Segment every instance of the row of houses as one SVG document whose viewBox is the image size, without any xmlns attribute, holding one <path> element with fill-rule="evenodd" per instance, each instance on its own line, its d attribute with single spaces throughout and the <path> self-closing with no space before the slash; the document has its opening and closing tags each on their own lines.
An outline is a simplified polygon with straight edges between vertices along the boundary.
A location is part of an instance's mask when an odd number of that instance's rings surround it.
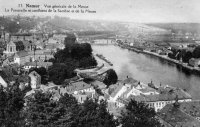
<svg viewBox="0 0 200 127">
<path fill-rule="evenodd" d="M 178 101 L 181 102 L 187 102 L 192 100 L 192 97 L 187 93 L 183 90 L 179 88 L 174 88 L 170 86 L 160 86 L 160 87 L 155 89 L 155 88 L 150 87 L 147 85 L 131 78 L 128 78 L 123 81 L 118 82 L 117 85 L 114 86 L 114 88 L 110 87 L 107 94 L 109 95 L 109 97 L 108 102 L 113 103 L 114 103 L 117 108 L 120 108 L 125 106 L 131 99 L 135 100 L 139 102 L 143 102 L 149 105 L 149 107 L 150 107 L 154 108 L 156 112 L 161 110 L 162 108 L 168 104 L 173 103 L 175 102 L 175 98 L 178 97 Z"/>
<path fill-rule="evenodd" d="M 66 85 L 59 86 L 54 84 L 51 82 L 46 85 L 41 85 L 41 77 L 34 71 L 28 75 L 31 77 L 32 90 L 28 92 L 26 96 L 30 96 L 38 90 L 45 92 L 49 91 L 53 93 L 52 100 L 59 100 L 60 97 L 66 93 L 67 93 L 75 97 L 79 103 L 83 103 L 87 98 L 98 99 L 102 99 L 107 100 L 108 104 L 108 111 L 117 117 L 120 115 L 120 112 L 129 101 L 133 99 L 139 102 L 143 102 L 149 105 L 149 107 L 154 108 L 157 113 L 157 117 L 163 125 L 165 127 L 189 127 L 187 126 L 195 127 L 199 127 L 200 123 L 200 101 L 193 101 L 190 95 L 181 89 L 169 86 L 151 87 L 132 78 L 128 78 L 122 81 L 119 81 L 118 83 L 107 88 L 105 84 L 99 81 L 91 81 L 86 83 L 82 80 L 71 81 Z M 96 88 L 99 88 L 104 95 L 97 94 Z"/>
<path fill-rule="evenodd" d="M 14 84 L 16 80 L 15 79 L 17 79 L 18 79 L 18 81 L 20 84 L 19 88 L 20 87 L 22 89 L 23 89 L 27 86 L 28 86 L 29 84 L 32 89 L 36 89 L 40 87 L 41 83 L 41 76 L 35 71 L 33 71 L 27 75 L 17 76 L 15 76 L 15 78 L 13 81 L 6 82 L 2 77 L 1 75 L 0 78 L 0 85 L 6 88 L 6 86 L 7 88 L 9 84 L 10 85 Z"/>
</svg>

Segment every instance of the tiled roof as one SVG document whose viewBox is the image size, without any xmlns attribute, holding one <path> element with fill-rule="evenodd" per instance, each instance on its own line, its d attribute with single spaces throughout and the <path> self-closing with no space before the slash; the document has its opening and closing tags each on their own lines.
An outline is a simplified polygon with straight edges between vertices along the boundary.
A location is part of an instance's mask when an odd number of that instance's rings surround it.
<svg viewBox="0 0 200 127">
<path fill-rule="evenodd" d="M 191 116 L 181 111 L 179 108 L 173 106 L 175 105 L 171 104 L 169 105 L 167 105 L 162 109 L 161 110 L 158 114 L 158 116 L 166 122 L 174 127 L 200 127 L 200 122 L 198 120 Z"/>
<path fill-rule="evenodd" d="M 128 89 L 123 93 L 121 97 L 123 98 L 128 96 L 126 95 L 133 89 L 130 88 Z"/>
<path fill-rule="evenodd" d="M 23 57 L 28 56 L 28 52 L 24 51 L 20 51 L 16 53 L 14 57 L 20 58 Z"/>
<path fill-rule="evenodd" d="M 36 50 L 35 53 L 35 55 L 52 55 L 52 52 L 49 50 Z M 34 55 L 34 51 L 30 52 L 29 51 L 29 55 Z"/>
<path fill-rule="evenodd" d="M 97 80 L 94 81 L 90 83 L 94 86 L 96 86 L 101 89 L 107 88 L 106 87 L 106 85 L 104 83 Z"/>
<path fill-rule="evenodd" d="M 194 117 L 200 117 L 200 101 L 199 100 L 197 101 L 193 101 L 180 103 L 180 110 L 181 110 L 186 113 Z"/>
<path fill-rule="evenodd" d="M 123 79 L 122 83 L 135 85 L 136 88 L 138 81 L 132 78 L 128 78 L 124 80 Z"/>
<path fill-rule="evenodd" d="M 119 82 L 117 86 L 111 94 L 111 97 L 115 97 L 117 93 L 121 90 L 124 85 L 120 83 Z"/>
<path fill-rule="evenodd" d="M 123 104 L 128 104 L 128 101 L 127 100 L 120 97 L 116 100 L 119 102 Z"/>
<path fill-rule="evenodd" d="M 31 45 L 31 41 L 29 41 L 25 40 L 24 42 L 23 40 L 23 45 L 26 46 L 30 46 Z"/>
<path fill-rule="evenodd" d="M 78 81 L 80 82 L 75 82 L 70 84 L 70 85 L 66 87 L 66 89 L 68 93 L 74 93 L 72 92 L 82 90 L 86 89 L 91 88 L 91 85 L 88 84 L 82 81 Z"/>
<path fill-rule="evenodd" d="M 182 90 L 181 89 L 177 89 L 177 90 L 171 93 L 170 92 L 166 93 L 162 93 L 153 95 L 147 95 L 133 96 L 134 95 L 129 96 L 128 100 L 133 99 L 135 99 L 137 101 L 152 102 L 161 101 L 170 101 L 175 100 L 176 96 L 177 96 L 179 100 L 190 99 L 191 99 L 191 96 Z"/>
<path fill-rule="evenodd" d="M 113 92 L 111 93 L 111 97 L 114 97 L 118 92 L 118 91 L 122 90 L 121 89 L 124 85 L 125 84 L 130 84 L 131 86 L 131 88 L 139 86 L 138 85 L 138 81 L 132 78 L 128 78 L 122 81 L 120 81 L 117 83 L 119 84 L 115 86 L 117 87 L 115 87 Z M 131 89 L 127 90 L 129 91 L 125 91 L 127 92 L 124 94 L 122 95 L 128 94 L 126 93 L 130 92 Z"/>
<path fill-rule="evenodd" d="M 142 89 L 139 90 L 144 93 L 149 92 L 156 92 L 156 90 L 150 87 L 146 87 Z"/>
</svg>

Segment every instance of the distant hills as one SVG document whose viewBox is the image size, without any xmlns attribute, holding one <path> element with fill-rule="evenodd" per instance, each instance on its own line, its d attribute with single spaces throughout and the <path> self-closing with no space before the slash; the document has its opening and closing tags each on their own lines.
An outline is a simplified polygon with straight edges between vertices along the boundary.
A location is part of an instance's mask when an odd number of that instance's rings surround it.
<svg viewBox="0 0 200 127">
<path fill-rule="evenodd" d="M 194 34 L 194 33 L 199 34 L 200 34 L 200 23 L 148 23 L 150 24 L 145 24 L 147 25 L 161 28 L 165 29 L 170 30 L 174 33 L 177 33 L 182 32 L 183 34 L 185 33 L 189 33 L 187 32 Z"/>
</svg>

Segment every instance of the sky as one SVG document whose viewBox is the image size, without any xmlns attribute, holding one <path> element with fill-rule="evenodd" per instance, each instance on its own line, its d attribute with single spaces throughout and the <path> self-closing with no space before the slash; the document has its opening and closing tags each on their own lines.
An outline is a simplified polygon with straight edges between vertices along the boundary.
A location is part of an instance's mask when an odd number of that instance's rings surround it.
<svg viewBox="0 0 200 127">
<path fill-rule="evenodd" d="M 191 22 L 200 23 L 200 0 L 0 0 L 0 15 L 20 14 L 21 15 L 46 15 L 53 16 L 55 15 L 64 16 L 77 19 L 98 20 L 120 21 L 131 22 L 147 23 L 156 22 Z M 10 12 L 5 12 L 5 8 L 9 9 L 13 8 L 16 9 L 20 9 L 17 4 L 22 4 L 25 9 L 31 9 L 24 7 L 28 4 L 40 5 L 40 9 L 45 9 L 43 4 L 54 5 L 63 5 L 67 6 L 70 5 L 74 5 L 79 6 L 77 5 L 89 6 L 88 10 L 92 11 L 96 11 L 96 13 L 63 13 L 55 12 L 57 13 L 52 12 L 46 13 L 43 12 L 39 13 L 33 12 L 35 13 L 29 12 L 22 13 Z"/>
</svg>

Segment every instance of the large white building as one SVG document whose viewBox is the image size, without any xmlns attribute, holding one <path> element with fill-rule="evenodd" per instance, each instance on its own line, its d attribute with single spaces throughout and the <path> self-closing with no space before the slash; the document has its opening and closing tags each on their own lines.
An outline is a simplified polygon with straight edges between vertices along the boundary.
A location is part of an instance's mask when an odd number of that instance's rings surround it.
<svg viewBox="0 0 200 127">
<path fill-rule="evenodd" d="M 112 91 L 112 89 L 110 90 L 111 92 L 109 100 L 108 98 L 108 103 L 114 103 L 116 107 L 120 108 L 121 107 L 125 106 L 131 99 L 135 100 L 139 102 L 143 102 L 149 105 L 149 107 L 150 107 L 154 108 L 156 112 L 160 110 L 166 105 L 170 103 L 174 103 L 175 102 L 175 98 L 177 97 L 179 102 L 187 102 L 192 100 L 191 96 L 187 93 L 181 89 L 177 88 L 169 87 L 171 86 L 160 87 L 157 89 L 152 88 L 131 78 L 128 78 L 116 84 L 116 88 Z"/>
</svg>

